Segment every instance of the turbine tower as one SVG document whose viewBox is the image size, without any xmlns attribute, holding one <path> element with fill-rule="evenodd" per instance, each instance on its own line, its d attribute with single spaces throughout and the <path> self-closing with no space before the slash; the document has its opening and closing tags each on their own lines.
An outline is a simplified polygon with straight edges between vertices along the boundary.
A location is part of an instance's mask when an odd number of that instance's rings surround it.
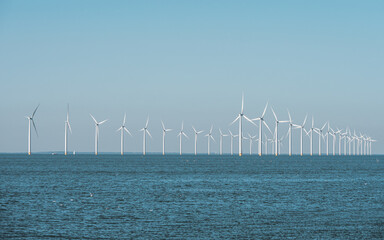
<svg viewBox="0 0 384 240">
<path fill-rule="evenodd" d="M 147 117 L 147 120 L 144 128 L 143 128 L 138 131 L 143 131 L 143 155 L 146 155 L 146 134 L 148 134 L 152 139 L 152 137 L 149 131 L 148 130 L 149 117 Z"/>
<path fill-rule="evenodd" d="M 172 129 L 166 129 L 164 125 L 163 121 L 161 121 L 162 127 L 162 144 L 163 142 L 162 147 L 162 154 L 165 155 L 165 138 L 166 132 L 172 131 Z"/>
<path fill-rule="evenodd" d="M 194 153 L 195 151 L 195 155 L 197 155 L 197 138 L 198 134 L 200 134 L 204 132 L 203 130 L 199 131 L 197 131 L 192 125 L 193 131 L 194 129 L 195 139 L 195 146 L 194 151 L 195 149 Z"/>
<path fill-rule="evenodd" d="M 275 153 L 276 157 L 278 155 L 280 151 L 278 151 L 279 147 L 278 134 L 278 124 L 281 123 L 286 123 L 290 122 L 286 120 L 282 121 L 279 121 L 272 107 L 271 108 L 271 109 L 275 118 L 275 129 L 274 133 L 275 133 L 274 139 L 275 143 Z"/>
<path fill-rule="evenodd" d="M 40 103 L 35 109 L 32 115 L 30 116 L 26 116 L 26 118 L 27 118 L 29 122 L 28 127 L 29 125 L 28 130 L 28 155 L 31 155 L 31 122 L 35 130 L 37 137 L 38 135 L 36 127 L 34 120 L 34 116 L 36 112 L 39 107 Z"/>
<path fill-rule="evenodd" d="M 183 123 L 182 121 L 181 128 L 181 129 L 178 135 L 177 136 L 179 137 L 180 141 L 180 155 L 182 155 L 182 138 L 183 134 L 187 139 L 189 137 L 184 133 L 183 128 Z"/>
<path fill-rule="evenodd" d="M 208 155 L 210 155 L 210 140 L 213 139 L 211 140 L 215 141 L 212 135 L 213 126 L 211 126 L 211 128 L 208 134 L 204 135 L 207 137 L 208 137 Z"/>
<path fill-rule="evenodd" d="M 124 117 L 122 126 L 116 131 L 120 131 L 121 135 L 121 155 L 125 154 L 124 153 L 124 131 L 126 131 L 131 137 L 132 135 L 129 131 L 125 126 L 126 120 L 126 114 L 124 114 Z"/>
<path fill-rule="evenodd" d="M 252 121 L 256 121 L 259 120 L 259 136 L 258 153 L 260 157 L 262 154 L 262 125 L 264 124 L 271 133 L 272 133 L 269 127 L 266 123 L 264 119 L 264 116 L 266 112 L 266 110 L 268 106 L 268 101 L 267 103 L 261 116 L 262 117 L 260 117 L 253 119 L 252 120 Z"/>
<path fill-rule="evenodd" d="M 222 147 L 223 137 L 229 136 L 227 134 L 223 134 L 221 130 L 222 129 L 219 129 L 220 135 L 220 155 L 222 155 Z"/>
<path fill-rule="evenodd" d="M 237 138 L 237 135 L 233 135 L 233 133 L 229 130 L 228 130 L 230 134 L 231 142 L 231 155 L 233 155 L 233 140 L 236 136 Z"/>
<path fill-rule="evenodd" d="M 248 121 L 257 126 L 254 122 L 245 115 L 244 114 L 243 109 L 244 111 L 244 94 L 242 94 L 242 98 L 241 111 L 236 118 L 230 125 L 231 125 L 237 121 L 238 119 L 239 121 L 239 135 L 238 133 L 239 141 L 239 156 L 242 156 L 242 142 L 243 138 L 242 127 L 242 121 L 243 117 Z"/>
<path fill-rule="evenodd" d="M 68 128 L 69 130 L 72 135 L 71 125 L 70 127 L 69 118 L 69 105 L 67 105 L 67 117 L 65 123 L 65 149 L 64 154 L 67 155 L 68 149 Z"/>
<path fill-rule="evenodd" d="M 92 118 L 95 124 L 95 155 L 98 155 L 98 149 L 99 133 L 99 125 L 100 125 L 106 122 L 108 119 L 105 120 L 101 122 L 97 122 L 95 118 L 90 114 L 90 115 Z"/>
</svg>

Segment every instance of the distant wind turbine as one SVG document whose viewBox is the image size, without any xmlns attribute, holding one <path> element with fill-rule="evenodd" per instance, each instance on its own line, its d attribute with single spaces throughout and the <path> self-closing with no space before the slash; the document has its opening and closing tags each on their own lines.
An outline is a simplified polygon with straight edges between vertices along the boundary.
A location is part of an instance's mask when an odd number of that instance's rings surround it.
<svg viewBox="0 0 384 240">
<path fill-rule="evenodd" d="M 72 132 L 71 127 L 69 121 L 69 105 L 67 105 L 67 117 L 65 123 L 65 151 L 64 151 L 66 156 L 67 155 L 68 149 L 68 128 L 71 134 Z"/>
<path fill-rule="evenodd" d="M 197 155 L 197 140 L 198 134 L 200 134 L 204 132 L 203 130 L 199 131 L 197 131 L 192 125 L 192 127 L 194 131 L 195 138 L 194 141 L 195 139 L 194 143 L 195 141 L 195 146 L 194 151 L 195 149 L 194 153 L 195 151 L 195 155 Z"/>
<path fill-rule="evenodd" d="M 289 156 L 293 155 L 292 154 L 292 128 L 294 124 L 292 122 L 291 116 L 289 110 L 286 111 L 288 111 L 289 121 L 289 131 L 288 129 L 289 137 Z"/>
<path fill-rule="evenodd" d="M 95 125 L 95 155 L 98 155 L 98 149 L 99 133 L 99 125 L 100 125 L 106 122 L 108 119 L 105 120 L 101 122 L 97 122 L 95 118 L 90 114 L 90 115 L 94 121 Z"/>
<path fill-rule="evenodd" d="M 237 137 L 237 135 L 233 135 L 231 131 L 229 130 L 228 130 L 230 134 L 231 142 L 231 155 L 233 155 L 233 138 Z"/>
<path fill-rule="evenodd" d="M 210 155 L 210 140 L 213 139 L 211 140 L 215 141 L 212 135 L 213 126 L 211 126 L 209 133 L 204 136 L 208 137 L 208 155 Z"/>
<path fill-rule="evenodd" d="M 180 141 L 180 155 L 182 155 L 182 136 L 185 136 L 187 139 L 188 137 L 185 133 L 183 129 L 183 123 L 182 121 L 181 128 L 181 129 L 178 135 L 177 136 L 179 137 Z"/>
<path fill-rule="evenodd" d="M 242 119 L 243 117 L 248 121 L 256 126 L 257 126 L 254 122 L 245 115 L 244 114 L 243 112 L 244 108 L 244 94 L 242 94 L 242 100 L 241 111 L 236 118 L 230 125 L 231 125 L 237 121 L 238 119 L 239 121 L 239 135 L 238 133 L 239 141 L 239 156 L 242 156 L 242 142 L 243 138 L 242 127 Z"/>
<path fill-rule="evenodd" d="M 254 139 L 257 137 L 256 135 L 252 136 L 248 133 L 248 138 L 246 139 L 249 139 L 250 143 L 250 150 L 249 154 L 252 155 L 252 147 Z"/>
<path fill-rule="evenodd" d="M 307 117 L 307 114 L 305 117 L 302 125 L 298 125 L 294 124 L 295 127 L 300 129 L 300 155 L 303 156 L 303 129 L 304 129 Z"/>
<path fill-rule="evenodd" d="M 172 131 L 172 129 L 166 129 L 164 124 L 162 120 L 161 122 L 162 126 L 162 143 L 163 141 L 162 148 L 162 154 L 165 155 L 165 138 L 166 132 Z"/>
<path fill-rule="evenodd" d="M 223 134 L 221 130 L 222 129 L 219 129 L 220 135 L 220 155 L 222 155 L 222 151 L 223 153 L 222 148 L 223 137 L 229 136 L 227 134 Z"/>
<path fill-rule="evenodd" d="M 322 136 L 324 139 L 323 132 L 323 131 L 327 123 L 328 122 L 326 122 L 321 129 L 316 128 L 314 129 L 315 131 L 319 136 L 319 156 L 321 156 L 321 146 L 322 138 L 321 140 Z"/>
<path fill-rule="evenodd" d="M 40 103 L 35 109 L 31 116 L 27 116 L 25 117 L 29 120 L 28 137 L 28 155 L 31 155 L 31 122 L 35 130 L 37 137 L 38 135 L 36 127 L 34 120 L 34 116 L 36 112 L 39 107 Z"/>
<path fill-rule="evenodd" d="M 262 125 L 264 124 L 271 133 L 272 133 L 269 127 L 266 123 L 264 119 L 264 116 L 266 112 L 268 105 L 268 101 L 261 116 L 257 118 L 253 119 L 252 120 L 252 121 L 256 121 L 259 120 L 259 136 L 258 153 L 260 157 L 262 154 Z"/>
<path fill-rule="evenodd" d="M 138 131 L 143 131 L 143 155 L 146 155 L 146 134 L 148 134 L 152 139 L 152 137 L 149 131 L 148 130 L 149 117 L 147 117 L 147 120 L 144 128 L 143 128 Z"/>
<path fill-rule="evenodd" d="M 272 107 L 271 108 L 272 112 L 275 118 L 275 129 L 274 133 L 275 133 L 274 139 L 275 143 L 275 154 L 276 156 L 279 155 L 280 151 L 277 149 L 279 149 L 278 136 L 278 124 L 281 123 L 286 123 L 290 122 L 286 120 L 282 121 L 279 121 Z"/>
<path fill-rule="evenodd" d="M 126 131 L 131 137 L 132 135 L 129 131 L 125 126 L 126 120 L 126 114 L 124 114 L 124 117 L 122 125 L 119 129 L 116 130 L 119 131 L 120 131 L 121 135 L 121 155 L 125 154 L 124 153 L 124 131 Z"/>
</svg>

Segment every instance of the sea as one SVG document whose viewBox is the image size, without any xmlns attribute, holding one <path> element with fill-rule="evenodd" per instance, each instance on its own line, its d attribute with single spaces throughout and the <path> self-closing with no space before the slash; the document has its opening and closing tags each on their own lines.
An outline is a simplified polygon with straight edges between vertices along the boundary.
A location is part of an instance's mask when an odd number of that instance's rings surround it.
<svg viewBox="0 0 384 240">
<path fill-rule="evenodd" d="M 96 156 L 89 154 L 63 155 L 37 154 L 29 156 L 22 154 L 0 154 L 0 239 L 225 239 L 384 239 L 384 155 L 366 156 L 269 156 L 191 155 L 163 155 L 150 154 L 145 156 L 130 154 L 125 155 L 103 154 Z"/>
</svg>

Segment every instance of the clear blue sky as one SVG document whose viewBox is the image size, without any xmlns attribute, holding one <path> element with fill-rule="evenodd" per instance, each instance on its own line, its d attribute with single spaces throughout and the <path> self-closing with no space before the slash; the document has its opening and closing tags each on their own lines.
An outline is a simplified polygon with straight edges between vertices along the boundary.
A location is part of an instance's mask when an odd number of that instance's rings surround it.
<svg viewBox="0 0 384 240">
<path fill-rule="evenodd" d="M 42 103 L 35 117 L 40 137 L 33 136 L 33 151 L 52 151 L 63 150 L 63 134 L 67 103 L 70 104 L 73 133 L 70 137 L 70 150 L 93 151 L 94 126 L 88 113 L 92 113 L 98 120 L 111 119 L 100 130 L 100 151 L 119 151 L 119 135 L 115 131 L 121 123 L 125 111 L 127 115 L 127 126 L 134 134 L 134 138 L 127 138 L 126 151 L 141 151 L 141 135 L 137 130 L 145 124 L 146 116 L 150 116 L 149 129 L 154 137 L 148 144 L 149 151 L 161 151 L 161 118 L 169 128 L 178 129 L 184 119 L 187 134 L 192 138 L 191 125 L 206 130 L 212 125 L 226 129 L 239 111 L 242 90 L 246 98 L 245 112 L 252 118 L 261 113 L 267 99 L 283 118 L 287 118 L 286 109 L 290 109 L 294 122 L 301 122 L 306 114 L 313 115 L 318 126 L 329 120 L 332 126 L 342 128 L 347 126 L 370 135 L 379 141 L 374 146 L 374 152 L 384 153 L 383 111 L 384 67 L 384 1 L 152 1 L 1 1 L 0 2 L 0 62 L 1 99 L 0 124 L 0 152 L 25 152 L 27 148 L 27 120 L 23 117 L 30 114 L 37 104 Z M 167 135 L 169 150 L 177 152 L 178 147 L 176 132 Z M 193 140 L 185 141 L 185 151 L 193 152 Z M 206 139 L 200 138 L 200 149 L 206 151 Z M 298 151 L 298 130 L 295 134 L 294 152 Z M 268 110 L 267 118 L 271 126 L 272 113 Z M 256 133 L 257 129 L 246 126 L 247 130 Z M 218 152 L 218 144 L 214 144 L 212 150 Z"/>
</svg>

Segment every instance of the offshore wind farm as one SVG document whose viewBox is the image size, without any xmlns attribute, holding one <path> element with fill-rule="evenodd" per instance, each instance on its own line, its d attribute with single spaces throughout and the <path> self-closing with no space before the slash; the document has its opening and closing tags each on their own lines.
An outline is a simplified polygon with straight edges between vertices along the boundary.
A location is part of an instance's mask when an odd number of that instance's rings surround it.
<svg viewBox="0 0 384 240">
<path fill-rule="evenodd" d="M 384 132 L 383 128 L 384 84 L 384 1 L 206 1 L 99 1 L 1 0 L 0 5 L 0 227 L 0 239 L 319 239 L 384 239 Z"/>
</svg>

